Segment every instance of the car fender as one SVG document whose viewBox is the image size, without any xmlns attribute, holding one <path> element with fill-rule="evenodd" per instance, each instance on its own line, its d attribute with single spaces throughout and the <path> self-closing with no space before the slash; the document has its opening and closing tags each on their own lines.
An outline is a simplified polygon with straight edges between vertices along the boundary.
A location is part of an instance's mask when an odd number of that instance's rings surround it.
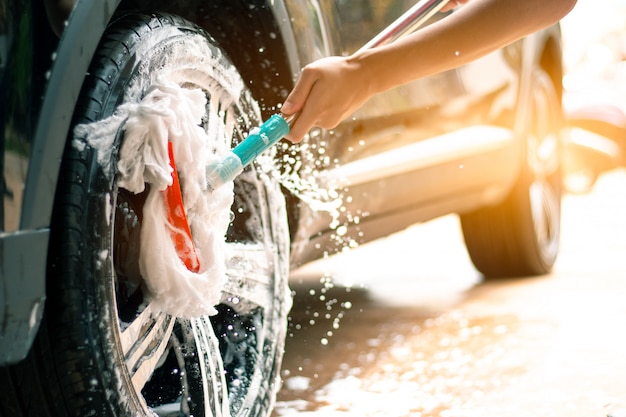
<svg viewBox="0 0 626 417">
<path fill-rule="evenodd" d="M 103 33 L 120 0 L 79 0 L 71 14 L 59 44 L 44 96 L 40 115 L 34 137 L 32 154 L 27 177 L 20 226 L 22 230 L 45 228 L 49 227 L 51 213 L 53 205 L 60 163 L 74 109 L 86 71 Z"/>
<path fill-rule="evenodd" d="M 0 353 L 0 365 L 18 362 L 26 356 L 37 332 L 42 315 L 45 296 L 46 262 L 50 222 L 61 159 L 74 109 L 87 68 L 103 32 L 120 0 L 79 0 L 75 6 L 59 44 L 46 88 L 40 114 L 34 134 L 31 157 L 25 184 L 19 231 L 0 234 L 0 280 L 2 284 L 0 291 L 0 316 L 2 349 Z"/>
</svg>

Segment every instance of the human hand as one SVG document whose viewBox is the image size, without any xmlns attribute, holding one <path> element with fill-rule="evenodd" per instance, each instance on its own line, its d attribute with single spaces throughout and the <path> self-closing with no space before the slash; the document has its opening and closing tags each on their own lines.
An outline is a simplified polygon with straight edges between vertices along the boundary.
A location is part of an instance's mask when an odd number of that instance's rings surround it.
<svg viewBox="0 0 626 417">
<path fill-rule="evenodd" d="M 286 117 L 299 112 L 286 138 L 295 143 L 300 142 L 306 133 L 313 127 L 318 127 L 330 129 L 335 127 L 358 108 L 371 96 L 370 89 L 372 78 L 368 76 L 368 72 L 360 62 L 352 57 L 329 57 L 318 60 L 304 67 L 295 86 L 281 107 L 281 111 Z"/>
</svg>

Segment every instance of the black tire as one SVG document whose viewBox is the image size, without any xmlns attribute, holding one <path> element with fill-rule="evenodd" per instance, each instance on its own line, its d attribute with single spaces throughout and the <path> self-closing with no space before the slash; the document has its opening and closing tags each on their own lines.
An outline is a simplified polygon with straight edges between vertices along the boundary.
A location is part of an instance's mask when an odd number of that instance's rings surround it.
<svg viewBox="0 0 626 417">
<path fill-rule="evenodd" d="M 277 391 L 290 298 L 288 290 L 288 232 L 284 201 L 276 180 L 256 166 L 251 166 L 236 180 L 232 222 L 226 236 L 232 255 L 227 262 L 227 281 L 217 315 L 185 320 L 152 311 L 144 298 L 142 279 L 137 263 L 144 194 L 134 194 L 117 187 L 115 179 L 97 159 L 96 151 L 70 137 L 64 154 L 52 220 L 46 305 L 42 327 L 27 359 L 0 372 L 0 384 L 3 388 L 0 415 L 8 417 L 33 416 L 213 416 L 269 416 Z M 106 31 L 86 77 L 74 117 L 74 124 L 92 123 L 109 117 L 121 103 L 140 100 L 153 79 L 161 74 L 176 74 L 179 85 L 204 90 L 208 99 L 206 124 L 217 117 L 228 130 L 215 140 L 239 141 L 248 130 L 260 123 L 260 111 L 234 67 L 216 44 L 202 30 L 177 16 L 130 14 L 118 18 Z M 117 131 L 109 165 L 114 168 L 123 134 Z"/>
<path fill-rule="evenodd" d="M 509 196 L 499 205 L 483 208 L 460 216 L 466 247 L 474 266 L 487 278 L 499 278 L 533 276 L 549 273 L 556 260 L 559 244 L 562 188 L 560 143 L 559 134 L 561 123 L 560 103 L 551 80 L 543 70 L 536 70 L 533 74 L 528 103 L 517 125 L 524 140 L 525 163 Z"/>
</svg>

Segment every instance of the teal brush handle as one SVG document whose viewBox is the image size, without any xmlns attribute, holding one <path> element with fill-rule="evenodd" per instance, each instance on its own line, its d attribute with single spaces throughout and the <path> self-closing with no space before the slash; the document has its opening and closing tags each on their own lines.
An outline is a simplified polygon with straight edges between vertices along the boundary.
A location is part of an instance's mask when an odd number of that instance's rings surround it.
<svg viewBox="0 0 626 417">
<path fill-rule="evenodd" d="M 257 129 L 253 129 L 245 139 L 239 144 L 232 151 L 241 161 L 243 168 L 251 162 L 263 152 L 272 146 L 282 138 L 289 133 L 290 128 L 288 122 L 281 116 L 276 114 L 272 116 Z"/>
<path fill-rule="evenodd" d="M 247 137 L 225 156 L 225 158 L 218 163 L 207 167 L 207 184 L 209 188 L 215 190 L 225 183 L 231 181 L 242 172 L 244 167 L 251 163 L 258 156 L 288 134 L 290 129 L 289 124 L 282 116 L 277 114 L 272 116 L 260 126 L 252 130 Z"/>
</svg>

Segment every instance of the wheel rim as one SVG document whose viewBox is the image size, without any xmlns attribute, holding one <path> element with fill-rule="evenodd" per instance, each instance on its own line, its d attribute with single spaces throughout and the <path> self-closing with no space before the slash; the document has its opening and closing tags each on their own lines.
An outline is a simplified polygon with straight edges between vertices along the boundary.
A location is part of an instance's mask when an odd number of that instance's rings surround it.
<svg viewBox="0 0 626 417">
<path fill-rule="evenodd" d="M 145 302 L 144 285 L 137 262 L 139 258 L 139 238 L 142 220 L 142 209 L 147 193 L 135 195 L 123 189 L 115 189 L 115 208 L 112 249 L 115 272 L 113 277 L 115 336 L 129 377 L 138 400 L 159 416 L 179 415 L 181 411 L 186 414 L 219 416 L 244 414 L 254 407 L 258 389 L 271 382 L 259 370 L 266 363 L 268 332 L 275 331 L 279 321 L 273 312 L 277 309 L 275 295 L 280 278 L 276 271 L 277 263 L 268 210 L 264 209 L 262 199 L 248 197 L 250 193 L 263 196 L 265 185 L 253 169 L 247 169 L 235 183 L 235 202 L 228 237 L 227 278 L 217 315 L 190 320 L 177 320 L 166 314 L 156 312 Z M 238 130 L 239 123 L 248 126 L 247 119 L 234 108 L 225 108 L 219 103 L 210 103 L 207 108 L 210 112 L 207 123 L 219 116 L 222 125 L 218 132 L 226 138 L 243 136 Z"/>
<path fill-rule="evenodd" d="M 556 126 L 558 126 L 555 109 L 558 107 L 555 96 L 548 81 L 540 77 L 540 86 L 532 92 L 533 107 L 531 111 L 532 129 L 528 138 L 528 166 L 530 170 L 532 181 L 529 187 L 529 199 L 534 230 L 543 258 L 547 260 L 554 259 L 557 255 L 560 230 L 560 201 L 561 197 L 560 150 L 559 138 Z"/>
</svg>

